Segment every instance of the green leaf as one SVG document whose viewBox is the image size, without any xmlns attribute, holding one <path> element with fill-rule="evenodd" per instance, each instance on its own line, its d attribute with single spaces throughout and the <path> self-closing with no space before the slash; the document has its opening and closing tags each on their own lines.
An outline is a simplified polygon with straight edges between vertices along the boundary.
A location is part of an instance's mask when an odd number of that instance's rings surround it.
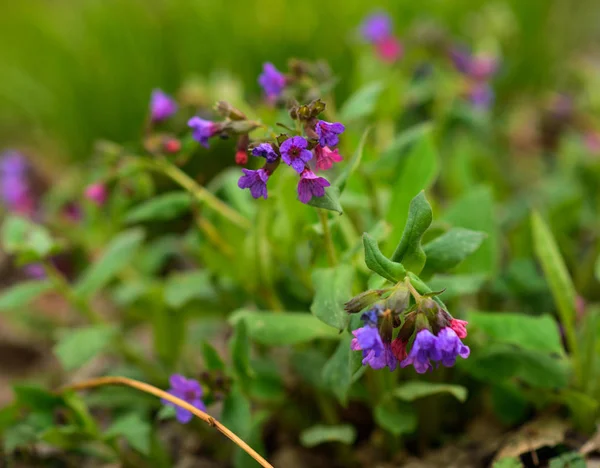
<svg viewBox="0 0 600 468">
<path fill-rule="evenodd" d="M 308 205 L 315 207 L 337 212 L 341 215 L 344 213 L 339 200 L 340 196 L 340 191 L 339 187 L 333 185 L 326 188 L 325 191 L 325 195 L 322 197 L 313 197 L 308 203 Z"/>
<path fill-rule="evenodd" d="M 481 186 L 472 189 L 463 197 L 453 203 L 442 218 L 453 226 L 484 232 L 488 237 L 478 250 L 460 264 L 456 271 L 462 273 L 484 273 L 491 276 L 495 275 L 498 268 L 499 258 L 497 218 L 495 213 L 492 192 L 488 187 Z"/>
<path fill-rule="evenodd" d="M 445 384 L 422 381 L 409 381 L 401 384 L 393 390 L 393 395 L 396 397 L 406 401 L 411 401 L 431 395 L 442 393 L 448 393 L 455 397 L 459 401 L 464 403 L 466 401 L 468 392 L 465 387 L 458 385 Z"/>
<path fill-rule="evenodd" d="M 413 433 L 417 427 L 417 415 L 414 406 L 407 403 L 401 402 L 389 397 L 385 397 L 374 407 L 374 417 L 377 424 L 391 433 L 396 436 Z"/>
<path fill-rule="evenodd" d="M 223 402 L 223 407 L 221 421 L 226 427 L 243 439 L 248 436 L 251 426 L 251 410 L 249 400 L 245 397 L 237 386 L 234 386 L 229 394 Z"/>
<path fill-rule="evenodd" d="M 422 139 L 417 142 L 408 155 L 392 189 L 392 196 L 387 214 L 385 219 L 389 222 L 392 228 L 390 239 L 398 239 L 403 231 L 405 236 L 408 230 L 416 229 L 414 223 L 418 221 L 425 221 L 427 209 L 431 218 L 431 209 L 424 196 L 421 192 L 429 187 L 434 181 L 438 171 L 438 160 L 437 151 L 432 141 L 431 135 L 425 134 Z M 397 252 L 390 258 L 394 261 L 401 262 L 405 251 Z M 415 208 L 425 210 L 423 219 L 411 217 L 411 214 L 421 214 L 420 212 L 414 213 Z M 416 266 L 423 262 L 424 258 L 416 262 Z M 402 262 L 408 270 L 412 271 L 406 263 Z M 423 231 L 430 225 L 431 219 Z M 420 271 L 414 271 L 417 275 Z"/>
<path fill-rule="evenodd" d="M 90 439 L 89 435 L 82 432 L 80 428 L 72 425 L 67 426 L 62 426 L 52 427 L 39 434 L 39 439 L 49 444 L 64 450 L 73 450 L 80 446 Z"/>
<path fill-rule="evenodd" d="M 597 281 L 600 282 L 600 256 L 599 256 L 595 264 L 595 276 Z"/>
<path fill-rule="evenodd" d="M 454 228 L 449 231 L 436 238 L 424 246 L 423 249 L 427 258 L 424 270 L 424 275 L 429 275 L 435 273 L 443 273 L 455 267 L 478 249 L 486 237 L 485 233 L 462 228 Z"/>
<path fill-rule="evenodd" d="M 190 301 L 194 299 L 210 300 L 215 299 L 215 292 L 210 280 L 210 273 L 206 270 L 191 271 L 178 273 L 170 275 L 166 282 L 164 290 L 164 300 L 167 305 L 174 308 L 180 308 Z"/>
<path fill-rule="evenodd" d="M 478 293 L 485 283 L 487 279 L 487 275 L 480 273 L 470 274 L 436 275 L 427 282 L 430 288 L 434 291 L 443 291 L 439 296 L 442 300 L 446 301 L 453 298 Z"/>
<path fill-rule="evenodd" d="M 116 329 L 110 326 L 104 325 L 97 325 L 88 327 L 78 328 L 67 332 L 54 347 L 53 351 L 67 372 L 76 369 L 80 367 L 107 348 L 116 334 Z"/>
<path fill-rule="evenodd" d="M 40 281 L 38 280 L 34 281 L 33 280 L 19 283 L 7 289 L 3 290 L 0 296 L 0 310 L 12 310 L 26 306 L 38 296 L 52 289 L 52 283 L 46 280 Z"/>
<path fill-rule="evenodd" d="M 363 156 L 364 148 L 365 143 L 367 138 L 370 131 L 370 127 L 364 131 L 358 146 L 351 160 L 346 164 L 341 172 L 338 176 L 333 183 L 333 185 L 338 187 L 341 194 L 343 192 L 348 179 L 352 174 L 359 166 Z"/>
<path fill-rule="evenodd" d="M 35 412 L 28 415 L 24 420 L 9 427 L 3 432 L 3 447 L 5 452 L 11 453 L 16 449 L 38 441 L 40 435 L 45 431 L 51 428 L 55 425 L 54 419 L 52 414 L 47 412 L 41 413 Z"/>
<path fill-rule="evenodd" d="M 410 205 L 408 211 L 408 216 L 401 239 L 391 258 L 392 261 L 402 263 L 406 269 L 418 275 L 425 264 L 426 260 L 426 256 L 421 245 L 421 241 L 424 234 L 431 224 L 432 220 L 432 209 L 422 190 L 410 201 Z"/>
<path fill-rule="evenodd" d="M 17 384 L 13 386 L 13 391 L 17 402 L 21 405 L 31 410 L 43 412 L 51 412 L 56 408 L 63 404 L 63 398 L 38 385 L 26 384 Z"/>
<path fill-rule="evenodd" d="M 318 319 L 331 326 L 340 330 L 345 328 L 349 319 L 348 315 L 344 309 L 344 304 L 352 297 L 352 286 L 354 278 L 354 269 L 352 266 L 343 264 L 336 267 L 317 269 L 312 272 L 312 280 L 315 291 L 315 295 L 310 310 Z"/>
<path fill-rule="evenodd" d="M 343 122 L 348 122 L 364 118 L 372 114 L 376 107 L 380 95 L 383 89 L 383 82 L 375 82 L 365 85 L 353 94 L 346 100 L 339 113 L 339 119 Z"/>
<path fill-rule="evenodd" d="M 125 220 L 128 223 L 135 223 L 147 221 L 166 221 L 176 218 L 181 215 L 189 209 L 191 205 L 191 198 L 189 194 L 185 192 L 170 192 L 155 197 L 133 208 L 126 213 Z"/>
<path fill-rule="evenodd" d="M 583 455 L 577 452 L 569 452 L 556 457 L 549 460 L 548 468 L 586 468 L 588 465 Z"/>
<path fill-rule="evenodd" d="M 232 359 L 234 372 L 240 383 L 244 389 L 248 388 L 250 382 L 255 376 L 250 364 L 250 343 L 248 333 L 247 320 L 240 320 L 235 324 L 234 333 L 229 342 L 229 348 Z"/>
<path fill-rule="evenodd" d="M 2 241 L 5 252 L 9 254 L 23 254 L 28 262 L 45 258 L 51 254 L 58 252 L 59 247 L 45 227 L 37 224 L 27 219 L 15 216 L 9 216 L 3 224 L 2 235 Z"/>
<path fill-rule="evenodd" d="M 144 238 L 144 234 L 142 230 L 138 229 L 131 229 L 120 234 L 111 241 L 105 250 L 101 258 L 87 268 L 75 286 L 75 293 L 82 298 L 88 298 L 97 292 L 107 284 L 116 275 L 123 269 L 130 264 Z"/>
<path fill-rule="evenodd" d="M 119 437 L 123 437 L 129 444 L 133 448 L 137 450 L 144 455 L 149 455 L 151 446 L 150 437 L 152 428 L 147 419 L 143 418 L 137 413 L 129 413 L 117 419 L 107 430 L 104 435 L 108 439 Z"/>
<path fill-rule="evenodd" d="M 230 323 L 234 324 L 245 321 L 251 339 L 261 344 L 269 346 L 287 346 L 311 341 L 320 338 L 338 338 L 339 332 L 310 314 L 302 312 L 288 312 L 284 314 L 275 312 L 257 312 L 246 310 L 238 310 L 229 319 Z"/>
<path fill-rule="evenodd" d="M 156 354 L 166 366 L 171 367 L 175 365 L 180 355 L 185 343 L 186 333 L 186 317 L 183 313 L 165 307 L 159 303 L 154 305 L 150 313 L 152 314 L 152 327 L 153 347 Z"/>
<path fill-rule="evenodd" d="M 365 255 L 365 262 L 367 267 L 372 271 L 392 282 L 395 283 L 401 280 L 405 276 L 406 271 L 403 265 L 392 261 L 382 254 L 379 248 L 377 241 L 367 233 L 363 233 L 363 243 Z"/>
<path fill-rule="evenodd" d="M 355 428 L 347 423 L 343 425 L 328 426 L 322 425 L 316 425 L 302 431 L 300 435 L 300 442 L 304 447 L 311 448 L 323 443 L 334 442 L 340 442 L 348 445 L 352 445 L 356 439 L 357 434 Z"/>
<path fill-rule="evenodd" d="M 520 348 L 563 355 L 564 351 L 558 325 L 553 317 L 549 315 L 532 316 L 523 314 L 504 312 L 500 313 L 488 312 L 469 312 L 468 317 L 469 324 L 472 329 L 478 328 L 495 341 L 519 346 Z"/>
<path fill-rule="evenodd" d="M 327 388 L 337 397 L 341 404 L 345 406 L 347 403 L 348 392 L 352 384 L 352 378 L 357 369 L 360 365 L 362 358 L 361 353 L 351 350 L 350 344 L 353 336 L 347 333 L 343 337 L 331 358 L 325 364 L 322 369 L 321 378 L 324 385 Z"/>
<path fill-rule="evenodd" d="M 548 282 L 555 302 L 557 306 L 561 322 L 565 330 L 566 337 L 570 346 L 576 346 L 577 340 L 575 333 L 575 320 L 576 316 L 575 303 L 576 292 L 555 240 L 551 232 L 539 213 L 533 212 L 531 216 L 531 223 L 534 248 L 537 257 L 540 262 L 546 278 Z"/>
<path fill-rule="evenodd" d="M 225 364 L 217 351 L 211 344 L 206 341 L 203 341 L 201 347 L 202 345 L 202 352 L 204 360 L 204 364 L 207 370 L 211 371 L 216 370 L 225 370 Z"/>
<path fill-rule="evenodd" d="M 492 468 L 521 468 L 524 466 L 519 457 L 505 457 L 498 460 L 493 463 Z"/>
</svg>

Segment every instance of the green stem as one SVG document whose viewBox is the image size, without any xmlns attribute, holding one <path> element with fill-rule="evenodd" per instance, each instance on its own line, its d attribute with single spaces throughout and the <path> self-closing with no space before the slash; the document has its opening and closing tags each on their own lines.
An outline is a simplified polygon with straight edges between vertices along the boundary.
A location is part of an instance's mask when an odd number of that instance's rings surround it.
<svg viewBox="0 0 600 468">
<path fill-rule="evenodd" d="M 320 220 L 322 225 L 324 241 L 327 254 L 329 265 L 333 267 L 337 264 L 335 248 L 329 227 L 327 213 L 323 210 L 318 210 Z"/>
<path fill-rule="evenodd" d="M 162 174 L 170 178 L 195 197 L 199 202 L 204 204 L 234 224 L 246 230 L 251 227 L 250 221 L 240 214 L 195 181 L 179 168 L 171 164 L 155 160 L 153 161 L 142 161 L 142 166 L 154 171 Z"/>
</svg>

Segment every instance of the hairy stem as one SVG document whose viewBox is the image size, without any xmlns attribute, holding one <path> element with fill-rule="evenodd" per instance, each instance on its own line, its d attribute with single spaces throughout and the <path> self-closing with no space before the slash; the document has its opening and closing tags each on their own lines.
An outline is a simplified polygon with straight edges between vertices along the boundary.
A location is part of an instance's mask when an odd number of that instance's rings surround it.
<svg viewBox="0 0 600 468">
<path fill-rule="evenodd" d="M 324 242 L 327 254 L 328 262 L 331 267 L 335 266 L 337 262 L 336 258 L 336 254 L 330 229 L 329 230 L 328 218 L 327 213 L 323 210 L 318 210 L 320 220 L 322 225 Z"/>
</svg>

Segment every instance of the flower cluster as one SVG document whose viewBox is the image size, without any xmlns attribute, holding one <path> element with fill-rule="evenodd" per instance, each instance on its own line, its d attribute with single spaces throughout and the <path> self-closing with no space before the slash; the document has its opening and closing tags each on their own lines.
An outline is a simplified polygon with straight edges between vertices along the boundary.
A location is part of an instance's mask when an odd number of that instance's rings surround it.
<svg viewBox="0 0 600 468">
<path fill-rule="evenodd" d="M 28 178 L 29 165 L 24 156 L 17 152 L 9 150 L 0 155 L 0 197 L 6 209 L 11 212 L 21 215 L 30 217 L 34 215 L 36 204 Z"/>
<path fill-rule="evenodd" d="M 365 19 L 360 27 L 360 32 L 363 39 L 367 42 L 374 45 L 377 54 L 381 60 L 387 63 L 393 63 L 400 59 L 403 53 L 403 47 L 399 40 L 393 33 L 393 27 L 391 18 L 386 13 L 379 12 L 371 15 Z"/>
<path fill-rule="evenodd" d="M 343 133 L 346 128 L 340 123 L 333 123 L 317 119 L 318 114 L 324 110 L 324 104 L 320 101 L 315 101 L 308 105 L 295 107 L 290 111 L 290 115 L 301 123 L 304 130 L 302 135 L 295 135 L 283 134 L 271 141 L 265 141 L 253 146 L 251 150 L 252 156 L 264 159 L 264 166 L 258 170 L 242 169 L 243 174 L 238 181 L 238 186 L 243 189 L 249 189 L 251 194 L 255 198 L 267 198 L 267 183 L 272 174 L 279 167 L 281 161 L 292 168 L 299 176 L 297 191 L 299 200 L 303 203 L 307 203 L 314 197 L 321 197 L 325 196 L 325 188 L 331 185 L 324 177 L 317 176 L 313 171 L 330 169 L 334 162 L 340 162 L 342 158 L 335 146 L 339 145 L 339 135 Z"/>
<path fill-rule="evenodd" d="M 398 365 L 403 368 L 412 365 L 417 373 L 424 373 L 433 369 L 433 363 L 438 363 L 446 367 L 451 367 L 455 364 L 457 357 L 466 358 L 471 354 L 469 348 L 460 341 L 467 336 L 466 321 L 455 319 L 431 298 L 422 296 L 406 287 L 402 282 L 392 288 L 385 290 L 372 290 L 361 294 L 346 303 L 346 310 L 350 313 L 355 313 L 369 307 L 361 316 L 365 326 L 353 331 L 354 338 L 351 343 L 351 350 L 362 351 L 363 357 L 362 363 L 376 369 L 387 367 L 393 372 Z M 413 307 L 408 307 L 412 296 L 414 302 Z"/>
<path fill-rule="evenodd" d="M 478 108 L 487 109 L 493 104 L 494 98 L 494 94 L 490 82 L 499 68 L 499 64 L 497 58 L 490 55 L 474 55 L 464 48 L 460 47 L 455 47 L 450 50 L 450 57 L 456 69 L 466 78 L 467 94 L 471 103 Z"/>
</svg>

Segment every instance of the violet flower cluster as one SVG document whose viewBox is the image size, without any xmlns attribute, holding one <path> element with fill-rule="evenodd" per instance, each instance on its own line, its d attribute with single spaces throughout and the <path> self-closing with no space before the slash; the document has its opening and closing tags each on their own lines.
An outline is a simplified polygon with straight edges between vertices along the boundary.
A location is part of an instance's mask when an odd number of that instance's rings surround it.
<svg viewBox="0 0 600 468">
<path fill-rule="evenodd" d="M 0 197 L 4 206 L 7 211 L 24 216 L 32 217 L 36 209 L 36 202 L 31 189 L 30 183 L 28 178 L 29 164 L 27 160 L 23 155 L 16 151 L 9 150 L 0 155 Z"/>
<path fill-rule="evenodd" d="M 424 373 L 433 369 L 433 363 L 447 367 L 453 367 L 458 357 L 465 359 L 470 355 L 470 349 L 461 340 L 467 336 L 466 321 L 455 319 L 430 298 L 417 295 L 413 307 L 408 307 L 411 294 L 401 283 L 387 290 L 368 291 L 354 298 L 346 303 L 346 310 L 351 313 L 358 312 L 366 307 L 370 307 L 368 311 L 362 314 L 363 326 L 353 331 L 354 338 L 351 343 L 351 350 L 361 351 L 363 356 L 362 364 L 375 369 L 388 368 L 391 372 L 399 366 L 403 368 L 412 365 L 417 373 Z M 383 301 L 377 299 L 387 295 Z"/>
<path fill-rule="evenodd" d="M 201 384 L 197 381 L 192 379 L 188 379 L 183 376 L 178 374 L 175 374 L 170 377 L 170 389 L 166 392 L 182 400 L 196 408 L 202 411 L 206 411 L 206 407 L 202 399 L 203 391 Z M 163 398 L 162 403 L 176 408 L 176 419 L 181 423 L 185 424 L 191 421 L 193 415 L 190 411 L 180 407 Z"/>
<path fill-rule="evenodd" d="M 496 57 L 489 55 L 475 55 L 471 53 L 463 47 L 455 47 L 450 50 L 450 56 L 455 68 L 466 78 L 467 94 L 469 99 L 473 106 L 477 108 L 486 109 L 492 105 L 494 100 L 494 93 L 490 83 L 492 79 L 498 71 L 499 63 Z"/>
<path fill-rule="evenodd" d="M 360 34 L 365 41 L 373 45 L 378 56 L 381 60 L 387 63 L 394 63 L 402 57 L 403 53 L 403 48 L 401 43 L 398 38 L 394 35 L 392 21 L 390 17 L 386 13 L 378 12 L 367 17 L 360 26 Z"/>
</svg>

